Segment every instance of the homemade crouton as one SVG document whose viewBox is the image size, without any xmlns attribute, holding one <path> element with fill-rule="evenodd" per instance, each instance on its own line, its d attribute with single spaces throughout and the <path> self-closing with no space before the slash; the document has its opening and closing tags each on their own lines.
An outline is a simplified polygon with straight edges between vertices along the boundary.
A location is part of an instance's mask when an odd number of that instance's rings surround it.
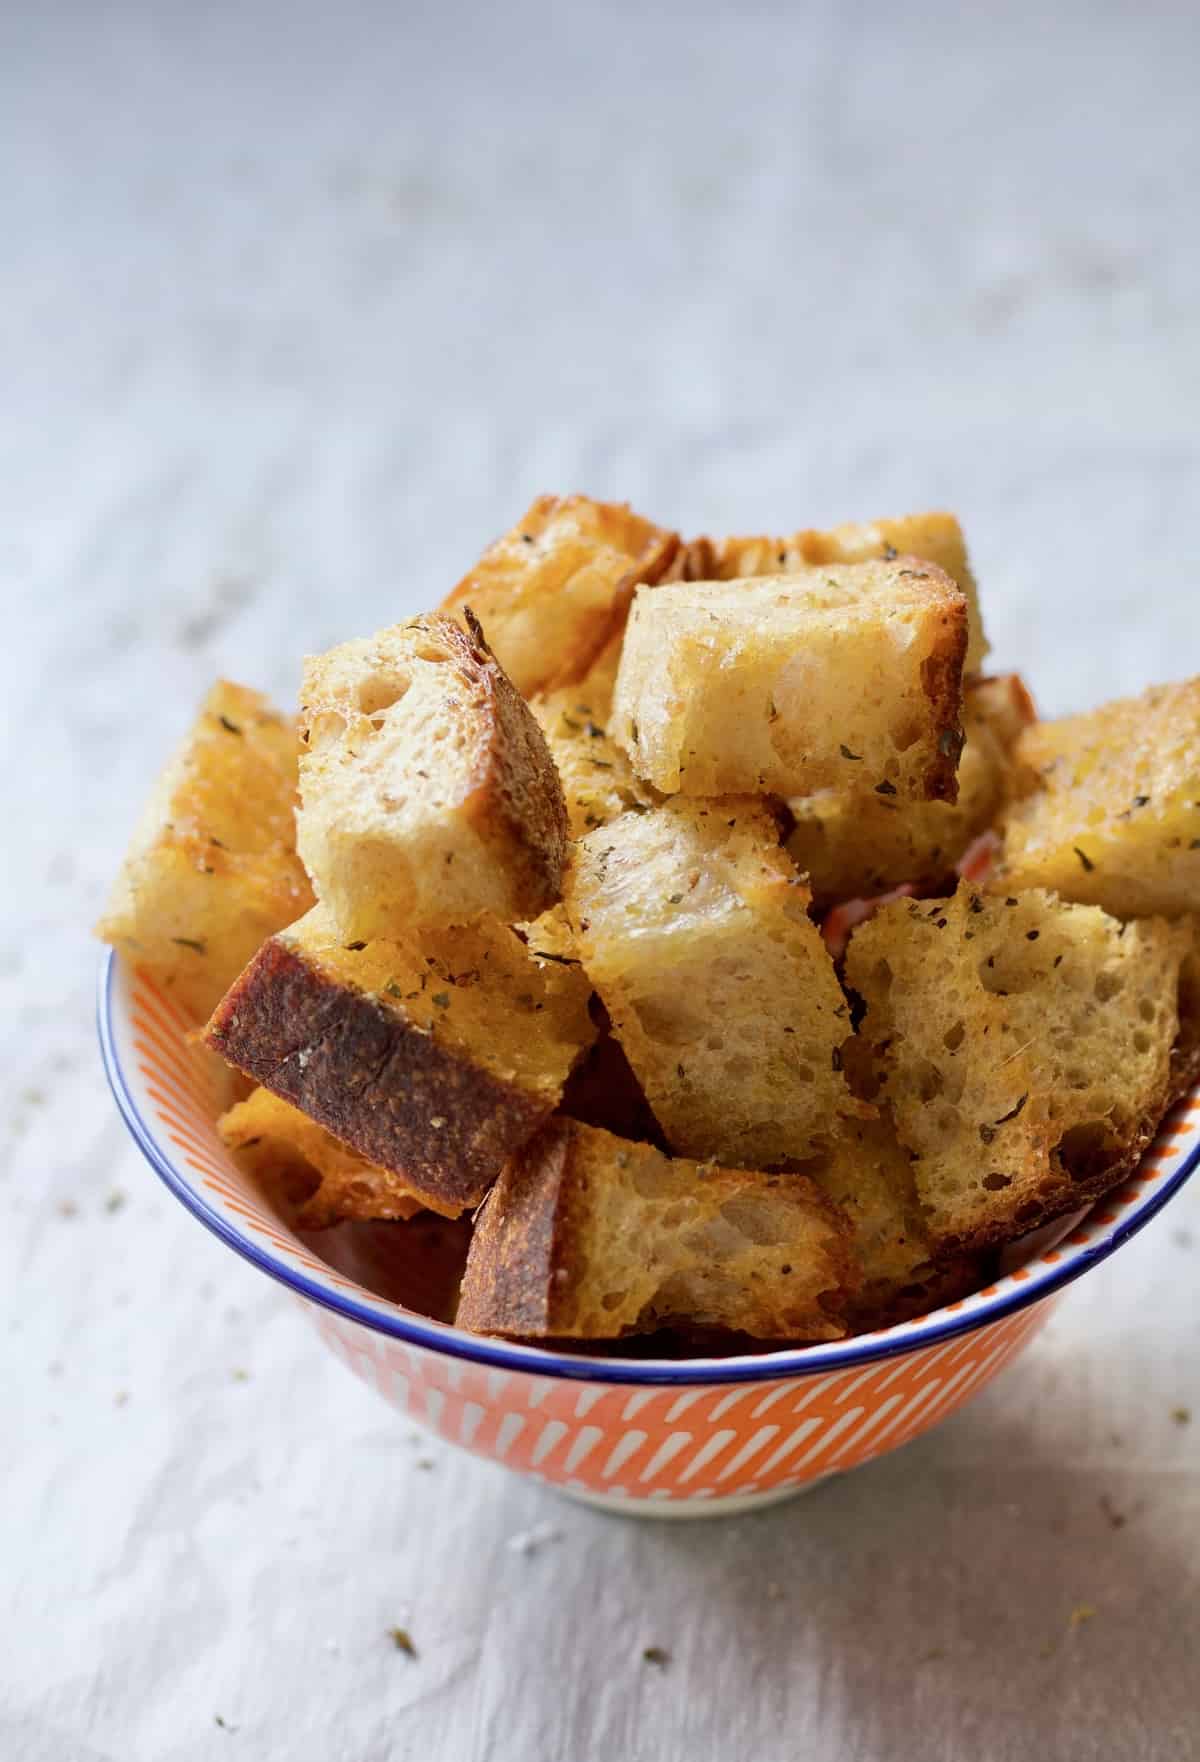
<svg viewBox="0 0 1200 1762">
<path fill-rule="evenodd" d="M 882 1100 L 890 1106 L 900 1141 L 913 1153 L 913 1175 L 932 1241 L 941 1253 L 979 1250 L 1083 1205 L 1122 1179 L 1143 1153 L 1185 1075 L 1173 1055 L 1179 1031 L 1181 970 L 1193 947 L 1194 928 L 1155 918 L 1124 926 L 1096 907 L 1064 903 L 1043 890 L 991 898 L 964 881 L 952 899 L 896 902 L 881 909 L 851 937 L 846 964 L 847 982 L 867 1005 L 858 1035 L 875 1053 Z"/>
<path fill-rule="evenodd" d="M 1200 677 L 1178 684 L 1151 687 L 1139 697 L 1115 701 L 1087 714 L 1036 724 L 1021 734 L 1015 755 L 1031 779 L 1032 791 L 1010 807 L 1006 818 L 1003 853 L 994 886 L 1009 891 L 1038 886 L 1055 889 L 1065 898 L 1097 904 L 1121 918 L 1200 911 Z"/>
<path fill-rule="evenodd" d="M 514 930 L 485 920 L 472 927 L 347 945 L 323 905 L 265 946 L 220 1005 L 205 1031 L 206 1042 L 259 1083 L 298 1107 L 370 1163 L 390 1171 L 424 1204 L 451 1217 L 479 1202 L 505 1159 L 557 1105 L 569 1071 L 596 1037 L 588 1010 L 590 988 L 577 967 L 534 958 Z"/>
<path fill-rule="evenodd" d="M 796 823 L 786 845 L 797 866 L 807 874 L 818 908 L 842 900 L 878 895 L 905 881 L 925 889 L 952 875 L 956 864 L 973 840 L 996 819 L 1018 775 L 1012 754 L 1017 735 L 1035 716 L 1031 698 L 1017 675 L 994 678 L 977 677 L 965 683 L 963 703 L 964 745 L 958 771 L 957 802 L 911 802 L 886 793 L 851 797 L 834 790 L 788 802 Z"/>
<path fill-rule="evenodd" d="M 816 1151 L 837 1129 L 838 1114 L 860 1112 L 841 1075 L 841 1045 L 850 1033 L 849 1012 L 827 951 L 807 911 L 810 894 L 779 845 L 777 824 L 762 803 L 745 797 L 695 803 L 678 798 L 643 814 L 628 814 L 575 844 L 564 898 L 580 954 L 657 1119 L 675 1151 L 743 1167 L 761 1167 Z"/>
<path fill-rule="evenodd" d="M 601 503 L 579 495 L 538 497 L 520 523 L 487 550 L 480 561 L 444 600 L 441 610 L 459 618 L 469 606 L 481 623 L 496 656 L 522 695 L 530 696 L 581 679 L 613 635 L 621 629 L 636 583 L 657 581 L 677 549 L 678 537 L 633 513 L 627 506 Z"/>
<path fill-rule="evenodd" d="M 310 909 L 313 895 L 295 849 L 297 738 L 295 722 L 275 712 L 260 693 L 222 680 L 212 688 L 191 731 L 159 779 L 137 829 L 96 933 L 127 952 L 196 1020 L 203 1020 L 265 939 Z"/>
<path fill-rule="evenodd" d="M 961 744 L 962 662 L 966 639 L 966 601 L 950 579 L 934 566 L 903 556 L 892 561 L 830 566 L 818 572 L 720 583 L 674 583 L 638 592 L 630 617 L 617 676 L 611 729 L 640 775 L 666 794 L 711 795 L 764 792 L 790 797 L 832 788 L 845 793 L 954 801 Z"/>
<path fill-rule="evenodd" d="M 516 1337 L 609 1340 L 681 1323 L 774 1339 L 806 1341 L 836 1339 L 846 1331 L 840 1315 L 855 1277 L 845 1220 L 803 1176 L 751 1172 L 668 1158 L 651 1145 L 630 1142 L 572 1120 L 554 1119 L 507 1164 L 479 1216 L 465 1272 L 456 1321 L 472 1331 Z"/>
<path fill-rule="evenodd" d="M 488 913 L 504 920 L 533 918 L 559 898 L 567 816 L 555 767 L 536 722 L 474 628 L 469 635 L 447 618 L 429 617 L 347 644 L 307 663 L 303 685 L 298 846 L 322 901 L 348 941 L 403 935 L 415 928 L 464 924 Z"/>
<path fill-rule="evenodd" d="M 968 603 L 968 643 L 964 666 L 968 673 L 978 672 L 988 651 L 980 617 L 978 590 L 968 562 L 965 542 L 958 519 L 948 513 L 926 513 L 861 523 L 847 523 L 828 530 L 805 530 L 788 537 L 728 538 L 716 541 L 700 538 L 681 548 L 668 571 L 672 577 L 690 580 L 722 580 L 800 572 L 832 564 L 914 556 L 936 565 L 957 584 Z"/>
<path fill-rule="evenodd" d="M 631 809 L 649 806 L 660 799 L 658 792 L 637 776 L 626 754 L 609 733 L 613 694 L 621 646 L 620 637 L 611 642 L 585 677 L 577 683 L 531 699 L 530 706 L 544 734 L 561 782 L 572 837 L 579 837 Z"/>
<path fill-rule="evenodd" d="M 260 1087 L 220 1117 L 217 1131 L 238 1164 L 255 1180 L 295 1228 L 321 1230 L 344 1220 L 408 1219 L 424 1208 L 421 1201 L 407 1190 L 400 1175 L 369 1164 L 290 1103 Z"/>
<path fill-rule="evenodd" d="M 851 1246 L 860 1280 L 847 1310 L 855 1331 L 889 1326 L 961 1297 L 981 1282 L 979 1257 L 964 1255 L 942 1263 L 936 1260 L 916 1190 L 910 1154 L 901 1147 L 889 1118 L 846 1122 L 823 1156 L 798 1166 L 844 1214 L 852 1227 Z"/>
</svg>

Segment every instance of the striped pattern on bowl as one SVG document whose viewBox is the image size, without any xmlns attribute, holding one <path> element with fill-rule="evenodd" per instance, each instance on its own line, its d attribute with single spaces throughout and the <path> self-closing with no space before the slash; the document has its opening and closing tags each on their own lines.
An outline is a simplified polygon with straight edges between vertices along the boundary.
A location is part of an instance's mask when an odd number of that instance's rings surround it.
<svg viewBox="0 0 1200 1762">
<path fill-rule="evenodd" d="M 920 1434 L 963 1405 L 1021 1351 L 1048 1317 L 1059 1288 L 1117 1247 L 1166 1202 L 1200 1160 L 1200 1088 L 1172 1112 L 1138 1172 L 1059 1239 L 982 1291 L 932 1314 L 855 1340 L 755 1357 L 678 1361 L 589 1358 L 483 1340 L 414 1314 L 364 1289 L 328 1265 L 286 1227 L 228 1156 L 215 1131 L 222 1073 L 187 1037 L 192 1026 L 146 974 L 110 954 L 101 979 L 100 1039 L 114 1096 L 137 1143 L 173 1191 L 210 1229 L 298 1295 L 331 1351 L 405 1415 L 457 1445 L 575 1494 L 624 1510 L 698 1516 L 764 1503 L 871 1460 Z"/>
</svg>

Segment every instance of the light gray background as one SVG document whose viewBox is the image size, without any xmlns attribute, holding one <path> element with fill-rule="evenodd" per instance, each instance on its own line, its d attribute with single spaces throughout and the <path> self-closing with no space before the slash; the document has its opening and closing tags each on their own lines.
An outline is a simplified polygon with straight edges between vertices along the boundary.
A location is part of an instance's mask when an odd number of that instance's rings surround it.
<svg viewBox="0 0 1200 1762">
<path fill-rule="evenodd" d="M 178 1210 L 129 1146 L 101 1086 L 90 1021 L 95 952 L 85 938 L 153 770 L 218 670 L 292 695 L 301 655 L 431 603 L 536 490 L 577 487 L 624 498 L 690 530 L 775 528 L 948 504 L 967 522 L 999 662 L 1024 669 L 1047 712 L 1197 669 L 1198 16 L 1196 7 L 601 6 L 49 4 L 0 8 L 0 873 L 0 1250 L 3 1429 L 0 1456 L 0 1756 L 27 1762 L 285 1762 L 875 1759 L 1192 1758 L 1200 1754 L 1196 1605 L 1200 1559 L 1197 1185 L 1127 1252 L 1072 1292 L 1025 1362 L 931 1439 L 768 1516 L 679 1527 L 634 1525 L 576 1509 L 495 1469 L 422 1442 L 322 1352 L 297 1310 Z M 420 1658 L 392 1649 L 391 1624 L 408 1625 Z M 532 1553 L 511 1543 L 545 1522 L 555 1529 Z M 651 1643 L 672 1653 L 665 1671 L 640 1661 Z"/>
</svg>

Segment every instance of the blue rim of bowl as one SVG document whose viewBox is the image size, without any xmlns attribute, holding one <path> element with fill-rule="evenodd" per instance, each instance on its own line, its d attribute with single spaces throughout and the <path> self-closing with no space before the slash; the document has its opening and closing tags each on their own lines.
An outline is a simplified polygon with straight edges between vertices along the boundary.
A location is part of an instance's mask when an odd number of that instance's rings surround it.
<svg viewBox="0 0 1200 1762">
<path fill-rule="evenodd" d="M 119 1112 L 139 1149 L 174 1197 L 211 1232 L 259 1270 L 298 1295 L 353 1322 L 401 1342 L 487 1367 L 571 1380 L 640 1385 L 716 1384 L 782 1380 L 848 1369 L 944 1343 L 1030 1306 L 1069 1284 L 1106 1259 L 1147 1225 L 1182 1187 L 1200 1163 L 1199 1142 L 1174 1172 L 1109 1227 L 1095 1242 L 1082 1246 L 1065 1265 L 1026 1271 L 1024 1280 L 962 1312 L 921 1318 L 923 1330 L 916 1336 L 905 1327 L 842 1341 L 740 1357 L 669 1360 L 628 1360 L 555 1353 L 542 1348 L 496 1342 L 413 1316 L 374 1309 L 321 1284 L 248 1239 L 198 1193 L 159 1144 L 133 1096 L 117 1050 L 111 1013 L 118 954 L 110 949 L 101 961 L 97 1004 L 97 1025 L 104 1070 Z"/>
</svg>

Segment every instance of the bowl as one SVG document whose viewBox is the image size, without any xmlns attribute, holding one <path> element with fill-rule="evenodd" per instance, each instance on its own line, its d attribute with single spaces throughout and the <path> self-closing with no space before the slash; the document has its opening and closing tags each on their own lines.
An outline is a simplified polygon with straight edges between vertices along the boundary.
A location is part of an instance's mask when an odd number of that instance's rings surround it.
<svg viewBox="0 0 1200 1762">
<path fill-rule="evenodd" d="M 1200 1159 L 1200 1085 L 1170 1113 L 1135 1176 L 1089 1211 L 1010 1250 L 1003 1275 L 975 1294 L 909 1322 L 840 1342 L 746 1356 L 681 1359 L 568 1354 L 473 1336 L 392 1300 L 348 1272 L 368 1264 L 341 1253 L 342 1230 L 305 1238 L 293 1232 L 228 1156 L 214 1128 L 221 1078 L 214 1061 L 187 1041 L 192 1025 L 146 973 L 116 952 L 105 957 L 100 976 L 98 1024 L 104 1066 L 118 1107 L 137 1145 L 177 1199 L 218 1238 L 292 1293 L 336 1357 L 408 1418 L 461 1447 L 594 1504 L 628 1514 L 687 1518 L 752 1509 L 785 1498 L 900 1447 L 964 1406 L 1028 1346 L 1067 1284 L 1104 1260 L 1147 1223 L 1182 1186 Z M 390 1234 L 412 1226 L 361 1226 Z"/>
</svg>

